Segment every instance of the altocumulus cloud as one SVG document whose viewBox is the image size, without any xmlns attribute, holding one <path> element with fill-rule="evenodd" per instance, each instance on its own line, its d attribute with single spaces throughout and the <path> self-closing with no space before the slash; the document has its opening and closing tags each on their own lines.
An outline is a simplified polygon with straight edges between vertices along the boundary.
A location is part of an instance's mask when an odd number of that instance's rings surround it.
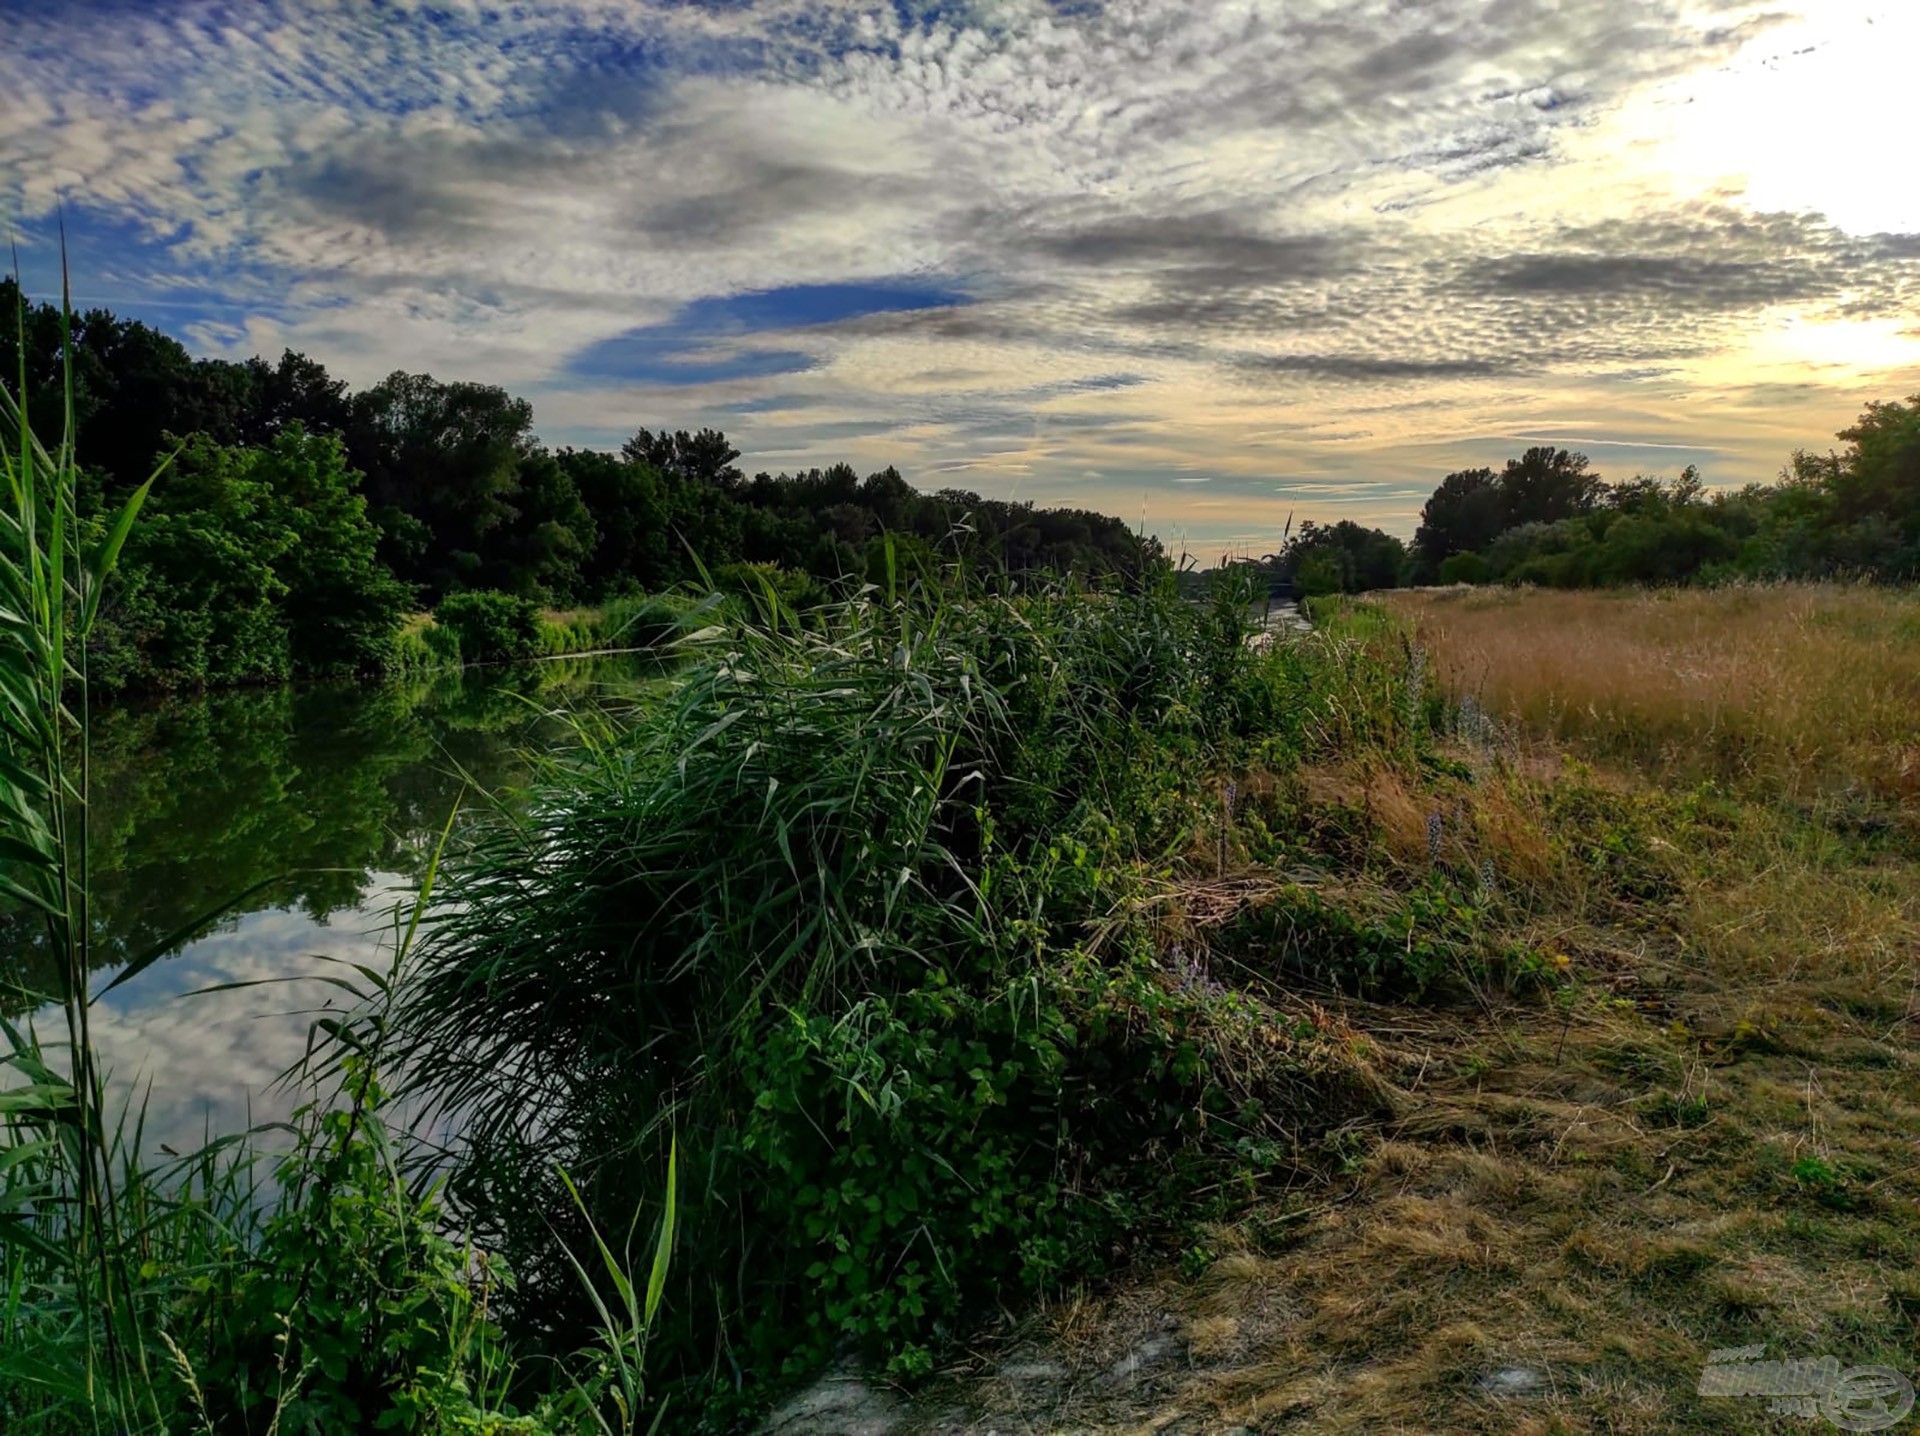
<svg viewBox="0 0 1920 1436">
<path fill-rule="evenodd" d="M 359 382 L 401 366 L 503 383 L 532 395 L 546 438 L 608 443 L 640 424 L 725 424 L 753 454 L 967 475 L 980 488 L 1139 513 L 1164 534 L 1246 533 L 1319 501 L 1403 528 L 1439 471 L 1497 457 L 1498 435 L 1579 431 L 1645 454 L 1701 445 L 1727 482 L 1767 476 L 1791 442 L 1816 442 L 1860 403 L 1920 378 L 1920 237 L 1845 231 L 1817 210 L 1748 204 L 1744 175 L 1670 163 L 1661 125 L 1714 125 L 1713 77 L 1749 73 L 1794 104 L 1794 59 L 1900 13 L 1867 0 L 1429 0 L 1089 0 L 911 4 L 566 0 L 556 4 L 99 3 L 14 0 L 0 51 L 0 201 L 22 228 L 29 280 L 48 281 L 52 213 L 64 204 L 81 293 L 176 329 L 209 353 L 302 347 Z"/>
</svg>

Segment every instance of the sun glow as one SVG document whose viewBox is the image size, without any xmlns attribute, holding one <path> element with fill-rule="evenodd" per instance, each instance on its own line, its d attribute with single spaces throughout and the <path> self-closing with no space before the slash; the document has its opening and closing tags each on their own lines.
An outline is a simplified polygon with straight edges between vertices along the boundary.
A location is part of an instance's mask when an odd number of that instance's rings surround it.
<svg viewBox="0 0 1920 1436">
<path fill-rule="evenodd" d="M 1765 28 L 1723 69 L 1687 76 L 1661 87 L 1644 113 L 1655 167 L 1666 170 L 1683 190 L 1737 192 L 1757 211 L 1814 211 L 1853 234 L 1920 232 L 1920 192 L 1895 156 L 1920 119 L 1920 92 L 1913 83 L 1913 60 L 1920 55 L 1920 4 L 1887 5 L 1883 0 L 1822 0 L 1815 17 Z"/>
</svg>

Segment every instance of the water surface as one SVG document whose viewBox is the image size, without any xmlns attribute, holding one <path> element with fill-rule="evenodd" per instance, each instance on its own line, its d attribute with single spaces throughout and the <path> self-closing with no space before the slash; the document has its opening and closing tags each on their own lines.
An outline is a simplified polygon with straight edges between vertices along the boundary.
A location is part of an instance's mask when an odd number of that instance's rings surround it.
<svg viewBox="0 0 1920 1436">
<path fill-rule="evenodd" d="M 508 791 L 526 780 L 530 754 L 565 745 L 567 728 L 553 709 L 636 693 L 658 675 L 643 659 L 557 662 L 380 686 L 329 685 L 237 690 L 112 706 L 95 714 L 92 786 L 96 992 L 126 963 L 209 912 L 226 909 L 220 919 L 96 1003 L 93 1029 L 118 1091 L 148 1090 L 148 1140 L 177 1145 L 286 1115 L 288 1097 L 271 1089 L 272 1079 L 299 1056 L 317 1008 L 348 999 L 320 983 L 273 984 L 208 994 L 206 988 L 331 970 L 324 957 L 385 966 L 391 953 L 394 908 L 412 892 L 455 805 L 479 788 Z M 41 934 L 34 922 L 0 916 L 0 978 L 44 993 L 50 986 Z M 56 1009 L 38 1016 L 48 1042 L 64 1033 Z M 17 996 L 0 998 L 0 1012 L 32 1007 Z"/>
</svg>

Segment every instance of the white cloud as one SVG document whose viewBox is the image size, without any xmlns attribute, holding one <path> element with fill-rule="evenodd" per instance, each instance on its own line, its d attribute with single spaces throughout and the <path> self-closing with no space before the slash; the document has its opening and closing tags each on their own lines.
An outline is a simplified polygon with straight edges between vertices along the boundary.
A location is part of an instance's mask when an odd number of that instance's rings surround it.
<svg viewBox="0 0 1920 1436">
<path fill-rule="evenodd" d="M 1908 222 L 1881 138 L 1907 132 L 1920 112 L 1901 83 L 1846 84 L 1849 68 L 1894 55 L 1905 14 L 1862 0 L 1786 13 L 1748 0 L 1440 0 L 1416 6 L 1385 0 L 1126 0 L 1064 11 L 1038 0 L 949 5 L 914 20 L 892 3 L 707 5 L 581 0 L 566 6 L 199 4 L 147 9 L 26 3 L 0 56 L 0 191 L 31 225 L 60 199 L 134 237 L 109 276 L 127 297 L 214 295 L 242 307 L 192 331 L 208 349 L 306 348 L 360 383 L 399 366 L 478 378 L 535 392 L 547 437 L 609 436 L 639 424 L 719 422 L 783 464 L 848 456 L 1043 497 L 1152 491 L 1156 523 L 1201 522 L 1190 473 L 1380 482 L 1378 514 L 1404 519 L 1400 490 L 1479 454 L 1473 434 L 1557 428 L 1723 452 L 1718 479 L 1763 478 L 1790 423 L 1814 443 L 1866 398 L 1920 381 L 1915 274 L 1920 246 L 1878 243 L 1866 229 Z M 671 388 L 571 386 L 568 357 L 704 295 L 903 275 L 937 276 L 981 301 L 768 338 L 818 360 L 802 373 Z M 1741 414 L 1729 395 L 1836 354 L 1848 360 L 1781 413 Z M 1811 83 L 1849 124 L 1787 155 Z"/>
</svg>

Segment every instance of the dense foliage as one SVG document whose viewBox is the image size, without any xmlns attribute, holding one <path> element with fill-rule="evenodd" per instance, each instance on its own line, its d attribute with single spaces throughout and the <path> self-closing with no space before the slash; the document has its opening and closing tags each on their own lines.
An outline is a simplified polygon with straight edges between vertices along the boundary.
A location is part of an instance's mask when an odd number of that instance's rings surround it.
<svg viewBox="0 0 1920 1436">
<path fill-rule="evenodd" d="M 1845 447 L 1824 455 L 1796 452 L 1778 483 L 1709 494 L 1691 467 L 1673 481 L 1643 476 L 1608 485 L 1591 472 L 1585 456 L 1536 448 L 1498 474 L 1482 469 L 1449 475 L 1428 501 L 1412 546 L 1408 576 L 1413 582 L 1500 582 L 1574 588 L 1755 579 L 1864 578 L 1906 582 L 1920 574 L 1920 395 L 1909 401 L 1871 404 L 1856 424 L 1838 435 Z"/>
<path fill-rule="evenodd" d="M 843 464 L 792 475 L 744 475 L 724 434 L 640 431 L 616 454 L 540 445 L 530 404 L 497 387 L 400 372 L 356 393 L 307 356 L 288 352 L 278 362 L 201 360 L 149 326 L 97 310 L 72 317 L 72 397 L 78 452 L 87 458 L 82 511 L 108 512 L 183 443 L 182 459 L 157 490 L 153 529 L 124 557 L 123 582 L 99 629 L 99 680 L 108 687 L 193 685 L 406 666 L 420 657 L 392 649 L 401 616 L 460 591 L 497 591 L 542 607 L 597 605 L 622 594 L 658 592 L 747 564 L 778 575 L 789 592 L 815 597 L 834 582 L 877 575 L 888 552 L 904 575 L 933 572 L 936 558 L 1018 578 L 1048 570 L 1139 576 L 1158 560 L 1158 545 L 1103 514 L 991 500 L 963 491 L 918 492 L 892 469 L 862 477 Z M 55 306 L 26 304 L 12 280 L 0 281 L 0 313 L 20 312 L 24 353 L 10 326 L 0 337 L 0 373 L 25 372 L 31 410 L 48 423 L 62 402 L 61 317 Z"/>
<path fill-rule="evenodd" d="M 1902 582 L 1920 576 L 1920 395 L 1905 402 L 1871 403 L 1856 424 L 1838 435 L 1845 447 L 1822 455 L 1796 451 L 1777 483 L 1710 493 L 1693 467 L 1670 479 L 1643 475 L 1615 483 L 1604 480 L 1581 453 L 1534 447 L 1499 470 L 1482 468 L 1449 473 L 1428 498 L 1411 544 L 1348 520 L 1322 526 L 1309 519 L 1272 555 L 1227 566 L 1247 569 L 1264 583 L 1305 596 L 1362 592 L 1412 584 L 1526 584 L 1562 588 L 1847 578 Z M 1187 589 L 1203 593 L 1202 575 L 1194 575 Z"/>
<path fill-rule="evenodd" d="M 1219 776 L 1241 762 L 1293 763 L 1333 738 L 1410 745 L 1409 709 L 1391 696 L 1395 670 L 1325 648 L 1249 646 L 1245 592 L 1221 592 L 1210 609 L 1179 600 L 1169 586 L 1134 594 L 1054 591 L 944 603 L 852 601 L 797 627 L 781 619 L 719 633 L 660 708 L 604 734 L 535 794 L 531 814 L 489 824 L 453 874 L 397 1019 L 419 1091 L 457 1115 L 470 1146 L 451 1183 L 461 1211 L 520 1278 L 508 1325 L 525 1334 L 574 1309 L 556 1162 L 573 1174 L 603 1227 L 651 1209 L 670 1135 L 705 1183 L 705 1205 L 688 1217 L 655 1364 L 711 1401 L 807 1371 L 849 1338 L 911 1373 L 966 1316 L 1106 1266 L 1127 1246 L 1215 1204 L 1298 1162 L 1301 1139 L 1366 1101 L 1320 1033 L 1191 968 L 1146 915 L 1158 890 L 1219 834 Z M 1269 980 L 1295 959 L 1321 974 L 1418 989 L 1446 967 L 1443 951 L 1397 931 L 1366 947 L 1252 945 Z"/>
</svg>

